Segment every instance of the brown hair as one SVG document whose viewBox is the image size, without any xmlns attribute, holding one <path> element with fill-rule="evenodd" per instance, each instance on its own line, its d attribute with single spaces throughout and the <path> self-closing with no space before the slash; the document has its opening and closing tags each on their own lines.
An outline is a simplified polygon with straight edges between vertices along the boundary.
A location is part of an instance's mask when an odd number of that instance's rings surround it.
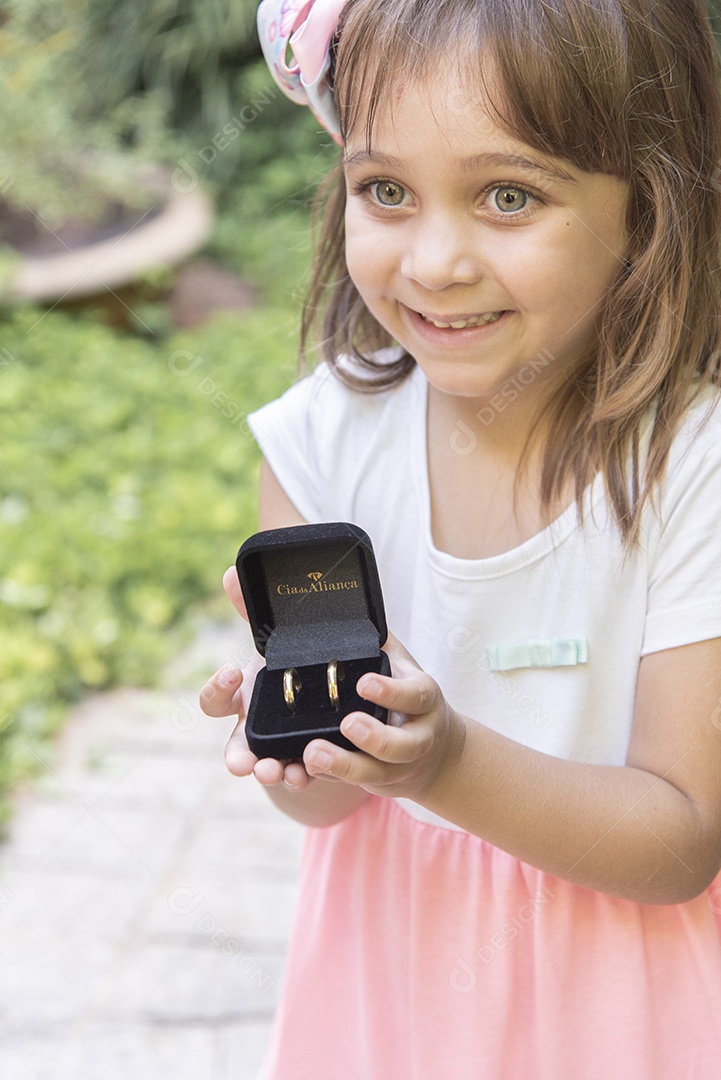
<svg viewBox="0 0 721 1080">
<path fill-rule="evenodd" d="M 599 320 L 598 347 L 549 406 L 552 430 L 564 434 L 544 447 L 541 497 L 547 513 L 572 476 L 579 506 L 586 486 L 600 469 L 621 534 L 630 545 L 638 539 L 642 508 L 663 475 L 672 441 L 692 396 L 708 383 L 721 383 L 721 101 L 716 51 L 702 0 L 436 0 L 347 0 L 337 35 L 334 93 L 344 135 L 363 122 L 370 143 L 374 117 L 391 80 L 426 76 L 441 57 L 464 58 L 468 85 L 484 91 L 480 57 L 490 61 L 503 97 L 493 105 L 510 134 L 543 153 L 568 160 L 581 170 L 617 176 L 630 184 L 628 264 L 609 292 Z M 392 344 L 387 333 L 368 312 L 347 272 L 344 251 L 345 187 L 338 168 L 321 195 L 322 226 L 302 330 L 302 355 L 316 326 L 322 326 L 321 353 L 343 380 L 361 387 L 337 367 L 337 356 L 348 353 L 376 374 L 362 389 L 384 389 L 405 378 L 416 362 L 405 352 L 391 365 L 373 360 L 373 350 Z M 651 405 L 656 410 L 645 467 L 640 470 L 639 423 Z"/>
</svg>

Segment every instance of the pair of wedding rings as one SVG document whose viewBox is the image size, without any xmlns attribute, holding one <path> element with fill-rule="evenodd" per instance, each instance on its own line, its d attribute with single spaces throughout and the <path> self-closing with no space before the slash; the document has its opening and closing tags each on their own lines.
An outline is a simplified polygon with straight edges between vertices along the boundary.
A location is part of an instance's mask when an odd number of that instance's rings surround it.
<svg viewBox="0 0 721 1080">
<path fill-rule="evenodd" d="M 283 681 L 283 693 L 285 702 L 290 711 L 295 711 L 298 696 L 302 688 L 302 683 L 296 669 L 292 668 L 284 670 Z M 340 709 L 339 683 L 344 677 L 343 665 L 338 661 L 333 660 L 327 665 L 327 685 L 330 702 L 334 709 Z"/>
</svg>

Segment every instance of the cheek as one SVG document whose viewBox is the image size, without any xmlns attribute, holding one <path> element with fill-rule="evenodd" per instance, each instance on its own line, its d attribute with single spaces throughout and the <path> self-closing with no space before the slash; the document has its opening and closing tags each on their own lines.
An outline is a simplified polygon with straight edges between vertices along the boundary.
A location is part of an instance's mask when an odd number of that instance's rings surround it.
<svg viewBox="0 0 721 1080">
<path fill-rule="evenodd" d="M 361 295 L 380 287 L 387 277 L 392 259 L 387 237 L 378 237 L 372 227 L 366 223 L 360 224 L 352 215 L 346 214 L 346 223 L 345 258 L 348 272 Z"/>
<path fill-rule="evenodd" d="M 345 217 L 345 256 L 347 268 L 352 279 L 356 282 L 364 263 L 363 252 L 365 245 L 364 231 L 360 228 L 353 213 L 347 210 Z"/>
<path fill-rule="evenodd" d="M 605 234 L 593 221 L 575 227 L 571 221 L 555 244 L 548 245 L 543 263 L 535 265 L 535 287 L 532 291 L 546 311 L 566 312 L 571 318 L 580 322 L 591 321 L 598 306 L 604 299 L 609 289 L 622 271 L 624 246 L 616 235 Z"/>
</svg>

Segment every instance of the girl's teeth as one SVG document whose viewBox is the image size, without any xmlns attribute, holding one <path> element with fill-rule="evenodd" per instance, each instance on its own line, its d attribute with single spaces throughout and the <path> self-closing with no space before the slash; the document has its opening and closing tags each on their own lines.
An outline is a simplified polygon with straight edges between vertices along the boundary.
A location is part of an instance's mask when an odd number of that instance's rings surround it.
<svg viewBox="0 0 721 1080">
<path fill-rule="evenodd" d="M 424 320 L 439 328 L 446 329 L 450 328 L 455 329 L 460 329 L 485 325 L 498 320 L 503 312 L 496 312 L 486 315 L 475 316 L 465 320 L 455 321 L 451 323 L 436 321 L 426 316 L 422 316 Z"/>
</svg>

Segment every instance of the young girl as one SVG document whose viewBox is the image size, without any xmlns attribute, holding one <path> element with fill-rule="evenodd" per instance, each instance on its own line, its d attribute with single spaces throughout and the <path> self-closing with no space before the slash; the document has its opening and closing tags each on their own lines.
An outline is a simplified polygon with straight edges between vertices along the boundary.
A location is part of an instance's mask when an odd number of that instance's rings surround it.
<svg viewBox="0 0 721 1080">
<path fill-rule="evenodd" d="M 360 696 L 393 710 L 388 727 L 359 711 L 341 722 L 355 753 L 316 739 L 298 763 L 254 759 L 243 739 L 243 719 L 256 670 L 221 669 L 202 691 L 208 714 L 241 716 L 227 749 L 227 767 L 239 777 L 253 773 L 282 810 L 308 825 L 296 923 L 264 1078 L 271 1080 L 610 1080 L 717 1080 L 721 1072 L 721 692 L 721 414 L 719 410 L 721 119 L 715 53 L 701 0 L 313 0 L 308 3 L 266 0 L 260 28 L 282 84 L 307 101 L 342 146 L 342 160 L 330 194 L 305 331 L 322 315 L 324 363 L 251 421 L 266 454 L 261 490 L 261 528 L 346 519 L 368 530 L 377 553 L 391 634 L 386 645 L 394 677 L 363 676 Z M 243 610 L 234 572 L 226 577 L 228 593 Z"/>
</svg>

